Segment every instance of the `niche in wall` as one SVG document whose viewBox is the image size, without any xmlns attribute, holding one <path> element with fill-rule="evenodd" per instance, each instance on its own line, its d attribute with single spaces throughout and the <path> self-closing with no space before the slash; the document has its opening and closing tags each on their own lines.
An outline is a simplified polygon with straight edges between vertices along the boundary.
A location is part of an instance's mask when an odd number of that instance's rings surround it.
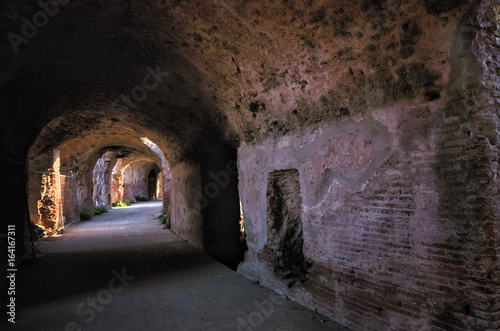
<svg viewBox="0 0 500 331">
<path fill-rule="evenodd" d="M 157 173 L 155 169 L 153 169 L 149 172 L 148 177 L 148 198 L 149 200 L 153 200 L 157 199 Z"/>
<path fill-rule="evenodd" d="M 302 208 L 302 200 L 300 190 L 299 172 L 295 169 L 282 170 L 274 171 L 269 174 L 267 192 L 267 241 L 266 246 L 271 258 L 274 272 L 286 282 L 289 288 L 299 281 L 302 283 L 306 281 L 307 271 L 311 265 L 307 262 L 303 254 L 303 231 L 301 214 Z"/>
</svg>

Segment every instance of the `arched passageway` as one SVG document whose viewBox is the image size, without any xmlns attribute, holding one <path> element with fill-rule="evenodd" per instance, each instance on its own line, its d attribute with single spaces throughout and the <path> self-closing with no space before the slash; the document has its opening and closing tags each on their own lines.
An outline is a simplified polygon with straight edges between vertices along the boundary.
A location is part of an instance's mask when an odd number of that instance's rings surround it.
<svg viewBox="0 0 500 331">
<path fill-rule="evenodd" d="M 184 174 L 181 166 L 181 176 L 177 182 L 178 190 L 167 158 L 168 154 L 149 137 L 157 137 L 156 141 L 162 141 L 154 132 L 138 128 L 117 114 L 115 118 L 109 122 L 104 118 L 99 117 L 99 124 L 74 129 L 70 137 L 57 135 L 61 132 L 68 132 L 71 125 L 67 118 L 59 118 L 48 124 L 40 134 L 31 148 L 29 158 L 30 214 L 35 226 L 49 229 L 44 232 L 49 235 L 62 230 L 65 224 L 69 224 L 83 217 L 88 218 L 92 216 L 95 208 L 109 209 L 118 202 L 133 202 L 144 199 L 152 200 L 161 197 L 163 201 L 163 212 L 173 219 L 172 227 L 188 240 L 229 266 L 234 269 L 242 258 L 243 248 L 239 232 L 239 219 L 233 215 L 239 212 L 239 202 L 230 203 L 221 193 L 232 189 L 230 195 L 238 198 L 237 181 L 228 182 L 221 186 L 208 183 L 209 188 L 214 187 L 213 192 L 196 187 L 204 184 L 202 174 L 196 170 L 200 165 L 192 169 L 184 163 L 193 174 Z M 191 226 L 184 232 L 182 221 L 174 221 L 179 218 L 188 217 L 200 224 L 195 232 Z M 231 157 L 235 166 L 235 152 L 214 168 L 207 167 L 204 174 L 209 175 L 220 167 L 226 172 L 226 164 Z M 69 195 L 60 183 L 60 178 L 72 179 Z M 237 172 L 233 169 L 233 173 L 223 173 L 224 180 L 237 177 Z M 79 113 L 82 121 L 89 122 L 89 114 Z M 223 204 L 224 212 L 218 215 L 208 214 L 220 209 Z M 186 185 L 184 176 L 191 176 L 193 182 Z M 209 225 L 208 219 L 218 218 L 216 225 Z M 44 172 L 55 178 L 40 179 Z M 188 203 L 191 207 L 186 211 L 183 203 Z M 205 150 L 203 157 L 212 158 Z M 216 245 L 211 244 L 211 240 L 218 241 Z M 224 244 L 216 238 L 223 238 Z M 213 181 L 212 176 L 205 180 Z M 64 215 L 73 215 L 69 219 Z M 45 219 L 53 220 L 50 224 Z M 232 214 L 226 213 L 232 209 Z"/>
<path fill-rule="evenodd" d="M 168 330 L 208 329 L 213 330 L 244 330 L 250 328 L 277 328 L 291 330 L 334 330 L 342 331 L 347 329 L 316 313 L 299 307 L 286 298 L 270 292 L 230 270 L 179 238 L 169 230 L 164 229 L 156 217 L 162 210 L 160 201 L 149 201 L 135 204 L 128 208 L 114 209 L 87 222 L 81 222 L 68 227 L 64 235 L 47 240 L 39 248 L 44 255 L 43 260 L 36 264 L 27 265 L 28 272 L 17 280 L 19 305 L 15 328 L 22 330 L 69 330 L 73 329 L 110 330 L 129 329 Z M 33 284 L 58 284 L 33 291 Z"/>
<path fill-rule="evenodd" d="M 157 178 L 157 173 L 155 169 L 153 169 L 149 172 L 148 177 L 148 198 L 149 200 L 153 200 L 157 198 L 157 185 L 158 187 Z"/>
<path fill-rule="evenodd" d="M 499 263 L 500 258 L 499 185 L 498 167 L 500 120 L 499 2 L 495 0 L 357 1 L 221 1 L 133 1 L 8 1 L 0 2 L 0 32 L 6 37 L 0 47 L 0 158 L 4 174 L 2 231 L 15 227 L 16 264 L 32 252 L 30 241 L 41 231 L 55 233 L 83 213 L 92 214 L 96 207 L 149 194 L 148 175 L 154 165 L 161 180 L 163 209 L 175 234 L 241 274 L 308 307 L 313 308 L 356 330 L 370 330 L 374 324 L 383 329 L 496 329 L 500 328 Z M 244 220 L 244 235 L 240 234 L 240 201 Z M 1 251 L 2 262 L 10 260 L 6 250 Z"/>
</svg>

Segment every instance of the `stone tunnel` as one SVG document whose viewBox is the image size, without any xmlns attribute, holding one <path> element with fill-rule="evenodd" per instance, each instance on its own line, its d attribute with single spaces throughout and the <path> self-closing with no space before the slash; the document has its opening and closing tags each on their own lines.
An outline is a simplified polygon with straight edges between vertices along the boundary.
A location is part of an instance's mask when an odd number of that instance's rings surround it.
<svg viewBox="0 0 500 331">
<path fill-rule="evenodd" d="M 0 48 L 0 162 L 3 168 L 1 233 L 7 233 L 7 225 L 15 225 L 18 259 L 31 254 L 30 222 L 54 229 L 79 218 L 77 213 L 97 207 L 111 208 L 113 202 L 150 194 L 163 201 L 163 210 L 169 213 L 173 233 L 244 276 L 354 330 L 476 330 L 500 329 L 500 200 L 499 195 L 500 1 L 494 0 L 361 0 L 357 1 L 285 0 L 138 1 L 134 0 L 45 1 L 7 0 L 0 2 L 2 44 Z M 245 245 L 241 245 L 240 204 L 245 226 Z M 152 192 L 145 188 L 150 180 L 158 185 Z M 7 260 L 7 249 L 2 247 L 1 258 Z"/>
</svg>

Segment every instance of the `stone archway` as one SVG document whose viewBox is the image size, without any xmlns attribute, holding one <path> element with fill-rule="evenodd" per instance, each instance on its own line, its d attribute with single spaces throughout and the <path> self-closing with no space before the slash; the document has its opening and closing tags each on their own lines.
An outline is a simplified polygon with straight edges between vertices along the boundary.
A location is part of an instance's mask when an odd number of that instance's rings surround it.
<svg viewBox="0 0 500 331">
<path fill-rule="evenodd" d="M 157 173 L 155 169 L 152 169 L 148 174 L 147 178 L 148 180 L 148 199 L 151 200 L 155 200 L 157 197 Z"/>
<path fill-rule="evenodd" d="M 160 153 L 171 162 L 171 203 L 172 229 L 181 237 L 234 268 L 243 256 L 238 241 L 239 197 L 244 211 L 248 250 L 237 270 L 246 276 L 359 330 L 375 325 L 385 329 L 496 329 L 498 325 L 498 186 L 499 78 L 497 1 L 459 0 L 396 1 L 237 1 L 215 4 L 205 1 L 106 1 L 70 3 L 37 34 L 16 46 L 5 44 L 0 57 L 1 160 L 7 174 L 5 196 L 5 222 L 18 225 L 18 241 L 25 250 L 29 237 L 28 199 L 24 195 L 33 186 L 26 180 L 31 161 L 47 156 L 50 163 L 34 171 L 57 173 L 52 152 L 59 151 L 61 168 L 75 173 L 78 210 L 93 210 L 92 172 L 98 159 L 110 149 L 136 150 L 163 169 L 163 158 L 140 142 L 146 136 L 160 146 Z M 302 201 L 303 258 L 313 261 L 303 287 L 283 287 L 266 250 L 268 174 L 285 169 L 297 169 Z M 37 2 L 8 0 L 0 5 L 1 27 L 5 35 L 21 29 L 21 19 L 28 13 L 43 13 Z M 45 191 L 47 207 L 57 192 Z"/>
</svg>

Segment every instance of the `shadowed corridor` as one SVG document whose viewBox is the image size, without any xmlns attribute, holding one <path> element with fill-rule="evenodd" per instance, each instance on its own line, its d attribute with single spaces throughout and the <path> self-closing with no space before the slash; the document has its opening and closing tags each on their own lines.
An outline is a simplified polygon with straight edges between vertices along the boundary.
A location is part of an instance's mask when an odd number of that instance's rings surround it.
<svg viewBox="0 0 500 331">
<path fill-rule="evenodd" d="M 279 296 L 232 271 L 179 238 L 169 230 L 164 230 L 157 217 L 161 212 L 161 201 L 139 203 L 125 208 L 116 208 L 87 222 L 80 222 L 65 228 L 65 234 L 49 238 L 37 244 L 38 262 L 25 265 L 17 275 L 17 311 L 16 324 L 8 327 L 13 330 L 112 330 L 348 330 L 328 319 Z"/>
</svg>

